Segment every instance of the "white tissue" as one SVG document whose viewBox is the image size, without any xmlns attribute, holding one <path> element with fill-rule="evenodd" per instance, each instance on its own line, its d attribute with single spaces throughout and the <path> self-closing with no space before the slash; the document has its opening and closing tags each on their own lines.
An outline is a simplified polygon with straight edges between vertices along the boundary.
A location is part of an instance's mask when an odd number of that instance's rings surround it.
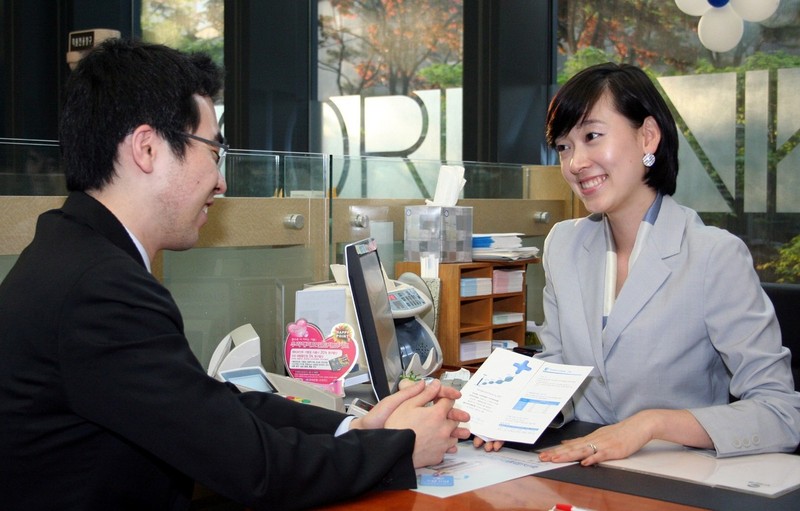
<svg viewBox="0 0 800 511">
<path fill-rule="evenodd" d="M 420 277 L 424 278 L 432 278 L 430 279 L 438 278 L 438 271 L 440 259 L 439 254 L 429 253 L 420 253 Z"/>
<path fill-rule="evenodd" d="M 466 182 L 464 175 L 465 169 L 461 166 L 442 165 L 441 167 L 433 200 L 426 199 L 426 204 L 430 206 L 439 206 L 450 207 L 455 206 L 459 198 L 461 192 Z"/>
</svg>

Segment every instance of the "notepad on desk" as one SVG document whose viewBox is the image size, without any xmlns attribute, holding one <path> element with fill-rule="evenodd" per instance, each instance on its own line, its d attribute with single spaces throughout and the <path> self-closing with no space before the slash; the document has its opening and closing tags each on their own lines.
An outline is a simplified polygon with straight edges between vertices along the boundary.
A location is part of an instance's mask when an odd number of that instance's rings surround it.
<svg viewBox="0 0 800 511">
<path fill-rule="evenodd" d="M 800 456 L 782 453 L 753 454 L 727 458 L 716 458 L 711 451 L 694 449 L 662 440 L 655 440 L 650 442 L 638 452 L 625 459 L 600 462 L 605 466 L 685 481 L 713 487 L 717 487 L 769 497 L 778 497 L 800 487 Z"/>
</svg>

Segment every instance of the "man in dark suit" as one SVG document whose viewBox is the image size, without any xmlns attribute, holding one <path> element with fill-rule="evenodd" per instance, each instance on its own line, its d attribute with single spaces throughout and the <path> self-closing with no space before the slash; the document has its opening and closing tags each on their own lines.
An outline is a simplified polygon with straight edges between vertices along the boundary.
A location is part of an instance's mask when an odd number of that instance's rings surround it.
<svg viewBox="0 0 800 511">
<path fill-rule="evenodd" d="M 437 384 L 416 386 L 384 399 L 369 415 L 357 419 L 262 392 L 242 393 L 207 376 L 188 346 L 179 310 L 168 291 L 149 273 L 150 263 L 160 250 L 185 250 L 194 245 L 216 196 L 226 190 L 218 165 L 226 148 L 215 117 L 212 99 L 221 87 L 221 72 L 205 55 L 188 55 L 159 46 L 112 39 L 83 59 L 67 83 L 60 135 L 70 193 L 62 208 L 41 215 L 34 238 L 0 287 L 0 505 L 5 509 L 128 509 L 147 510 L 188 508 L 194 480 L 249 507 L 277 509 L 303 508 L 346 498 L 373 488 L 414 488 L 415 468 L 440 461 L 467 432 L 458 426 L 468 415 L 451 407 L 458 393 Z"/>
</svg>

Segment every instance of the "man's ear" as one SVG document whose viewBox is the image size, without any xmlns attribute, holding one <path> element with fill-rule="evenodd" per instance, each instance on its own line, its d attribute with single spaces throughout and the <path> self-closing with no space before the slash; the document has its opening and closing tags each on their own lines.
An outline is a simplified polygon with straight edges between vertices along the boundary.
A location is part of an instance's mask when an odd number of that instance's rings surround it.
<svg viewBox="0 0 800 511">
<path fill-rule="evenodd" d="M 154 168 L 154 160 L 159 149 L 159 147 L 164 147 L 158 143 L 162 141 L 153 127 L 145 124 L 137 127 L 130 136 L 131 151 L 132 157 L 136 164 L 143 172 L 148 173 L 152 172 Z"/>
<path fill-rule="evenodd" d="M 645 118 L 641 128 L 640 128 L 643 139 L 643 153 L 655 153 L 658 147 L 661 137 L 661 131 L 659 126 L 654 117 L 650 116 Z"/>
</svg>

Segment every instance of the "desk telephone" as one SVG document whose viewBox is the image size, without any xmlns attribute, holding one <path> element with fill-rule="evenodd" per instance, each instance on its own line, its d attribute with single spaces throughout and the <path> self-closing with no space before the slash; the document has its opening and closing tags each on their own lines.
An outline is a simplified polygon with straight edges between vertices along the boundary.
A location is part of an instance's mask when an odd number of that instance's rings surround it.
<svg viewBox="0 0 800 511">
<path fill-rule="evenodd" d="M 409 318 L 426 312 L 431 305 L 431 301 L 419 292 L 416 288 L 410 287 L 399 287 L 394 290 L 387 293 L 389 297 L 389 301 L 393 317 L 397 319 Z"/>
</svg>

